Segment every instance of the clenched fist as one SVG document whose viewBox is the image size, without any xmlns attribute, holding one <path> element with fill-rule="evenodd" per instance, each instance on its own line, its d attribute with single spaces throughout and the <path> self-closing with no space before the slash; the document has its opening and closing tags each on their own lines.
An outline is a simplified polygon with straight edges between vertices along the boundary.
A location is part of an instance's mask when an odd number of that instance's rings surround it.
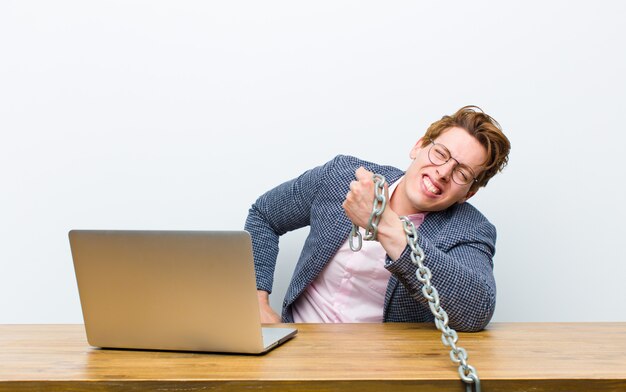
<svg viewBox="0 0 626 392">
<path fill-rule="evenodd" d="M 376 185 L 373 178 L 373 173 L 360 166 L 356 171 L 356 179 L 350 183 L 350 189 L 342 205 L 349 219 L 356 225 L 364 228 L 368 226 L 374 205 Z M 400 255 L 407 244 L 402 224 L 398 216 L 390 207 L 390 203 L 387 183 L 384 186 L 384 194 L 387 201 L 387 206 L 381 216 L 381 220 L 378 226 L 378 234 L 377 239 L 381 244 L 391 259 L 396 260 Z"/>
<path fill-rule="evenodd" d="M 355 224 L 360 227 L 367 227 L 374 206 L 375 192 L 376 185 L 373 178 L 374 174 L 360 166 L 355 173 L 356 179 L 350 183 L 350 189 L 342 205 L 349 219 Z M 386 200 L 388 200 L 388 188 L 386 183 L 384 191 Z"/>
</svg>

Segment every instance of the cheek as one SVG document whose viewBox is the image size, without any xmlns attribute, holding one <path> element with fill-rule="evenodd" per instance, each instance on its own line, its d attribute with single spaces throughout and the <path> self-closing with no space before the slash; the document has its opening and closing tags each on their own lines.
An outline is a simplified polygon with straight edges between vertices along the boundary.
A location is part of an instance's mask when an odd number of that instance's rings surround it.
<svg viewBox="0 0 626 392">
<path fill-rule="evenodd" d="M 468 193 L 468 190 L 464 188 L 462 189 L 460 189 L 453 194 L 455 195 L 451 195 L 453 200 L 456 202 L 454 203 L 459 203 L 464 202 Z"/>
<path fill-rule="evenodd" d="M 425 163 L 423 157 L 418 155 L 418 157 L 417 158 L 413 160 L 411 164 L 407 170 L 407 173 L 413 173 L 413 174 L 417 173 L 428 164 L 431 162 L 427 161 Z"/>
</svg>

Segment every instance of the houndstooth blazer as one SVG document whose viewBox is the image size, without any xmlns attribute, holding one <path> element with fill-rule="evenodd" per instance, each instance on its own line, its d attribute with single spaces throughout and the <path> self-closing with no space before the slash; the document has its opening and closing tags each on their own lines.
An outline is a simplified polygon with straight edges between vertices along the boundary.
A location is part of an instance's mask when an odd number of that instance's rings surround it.
<svg viewBox="0 0 626 392">
<path fill-rule="evenodd" d="M 332 160 L 274 188 L 258 198 L 251 208 L 244 229 L 251 234 L 257 283 L 257 289 L 271 292 L 279 245 L 279 237 L 289 231 L 308 226 L 310 230 L 297 263 L 283 303 L 282 317 L 284 322 L 293 322 L 291 306 L 308 285 L 318 276 L 349 236 L 352 224 L 341 207 L 351 181 L 355 179 L 355 170 L 360 166 L 385 176 L 388 184 L 393 184 L 405 174 L 395 167 L 379 165 L 348 156 L 338 156 Z M 429 213 L 418 229 L 419 243 L 426 255 L 425 263 L 432 271 L 432 283 L 439 292 L 442 307 L 448 312 L 450 326 L 460 331 L 479 331 L 487 325 L 495 309 L 496 290 L 492 259 L 495 252 L 496 229 L 477 209 L 467 203 L 454 205 L 443 211 Z M 391 273 L 386 292 L 383 318 L 385 322 L 432 322 L 434 318 L 421 292 L 422 285 L 415 276 L 416 267 L 411 263 L 409 246 L 395 262 L 388 257 L 385 266 Z"/>
</svg>

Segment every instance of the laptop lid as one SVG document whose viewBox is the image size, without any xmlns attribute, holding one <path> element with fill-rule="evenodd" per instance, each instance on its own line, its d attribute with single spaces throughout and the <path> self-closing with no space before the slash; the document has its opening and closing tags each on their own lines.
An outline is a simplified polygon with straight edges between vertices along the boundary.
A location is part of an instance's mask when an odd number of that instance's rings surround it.
<svg viewBox="0 0 626 392">
<path fill-rule="evenodd" d="M 244 231 L 138 231 L 72 230 L 69 234 L 70 243 L 87 337 L 89 344 L 97 347 L 242 353 L 262 353 L 295 335 L 296 330 L 289 328 L 270 328 L 264 341 L 260 320 L 250 235 Z"/>
</svg>

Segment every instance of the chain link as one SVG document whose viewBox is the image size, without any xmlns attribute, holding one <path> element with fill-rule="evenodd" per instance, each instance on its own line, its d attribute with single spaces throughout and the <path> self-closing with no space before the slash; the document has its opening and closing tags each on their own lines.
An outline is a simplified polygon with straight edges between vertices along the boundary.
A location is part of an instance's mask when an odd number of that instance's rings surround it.
<svg viewBox="0 0 626 392">
<path fill-rule="evenodd" d="M 458 338 L 457 332 L 448 325 L 449 320 L 446 312 L 440 305 L 440 300 L 438 292 L 431 282 L 432 274 L 429 268 L 424 265 L 425 255 L 418 243 L 418 236 L 417 231 L 413 223 L 405 215 L 399 218 L 402 220 L 407 242 L 412 251 L 411 254 L 411 259 L 413 263 L 417 267 L 416 274 L 417 279 L 423 284 L 422 291 L 424 297 L 428 300 L 430 309 L 435 318 L 435 324 L 438 330 L 442 332 L 441 340 L 444 345 L 451 348 L 450 357 L 453 362 L 460 364 L 458 369 L 460 377 L 466 384 L 466 390 L 471 392 L 473 384 L 475 392 L 481 392 L 480 381 L 476 369 L 467 362 L 468 356 L 465 349 L 456 345 Z"/>
<path fill-rule="evenodd" d="M 418 235 L 414 224 L 405 215 L 401 219 L 406 237 L 407 243 L 411 250 L 411 261 L 417 267 L 416 276 L 419 282 L 423 284 L 422 293 L 427 300 L 431 311 L 435 318 L 434 322 L 438 330 L 442 332 L 441 339 L 443 344 L 451 349 L 450 357 L 453 362 L 459 365 L 458 371 L 461 379 L 465 384 L 467 392 L 472 392 L 472 386 L 475 392 L 481 392 L 480 381 L 476 369 L 467 362 L 468 358 L 467 350 L 457 345 L 458 333 L 448 325 L 449 319 L 447 314 L 440 304 L 439 294 L 431 282 L 432 274 L 429 268 L 424 265 L 425 253 L 418 243 Z M 365 240 L 376 240 L 379 222 L 386 206 L 386 199 L 384 193 L 385 178 L 381 175 L 375 174 L 374 179 L 376 192 L 373 209 L 365 233 Z M 359 251 L 362 246 L 362 237 L 357 225 L 353 224 L 349 242 L 350 248 L 354 251 Z M 353 238 L 357 238 L 357 245 L 353 244 Z"/>
<path fill-rule="evenodd" d="M 373 178 L 375 185 L 375 197 L 372 210 L 365 233 L 364 239 L 368 241 L 377 240 L 378 225 L 380 222 L 381 216 L 386 207 L 386 198 L 384 192 L 384 185 L 386 181 L 384 176 L 378 174 L 374 174 Z M 358 226 L 353 224 L 351 234 L 349 238 L 349 244 L 352 251 L 357 251 L 361 250 L 363 238 L 358 228 Z M 354 244 L 353 242 L 356 237 L 358 243 Z"/>
</svg>

